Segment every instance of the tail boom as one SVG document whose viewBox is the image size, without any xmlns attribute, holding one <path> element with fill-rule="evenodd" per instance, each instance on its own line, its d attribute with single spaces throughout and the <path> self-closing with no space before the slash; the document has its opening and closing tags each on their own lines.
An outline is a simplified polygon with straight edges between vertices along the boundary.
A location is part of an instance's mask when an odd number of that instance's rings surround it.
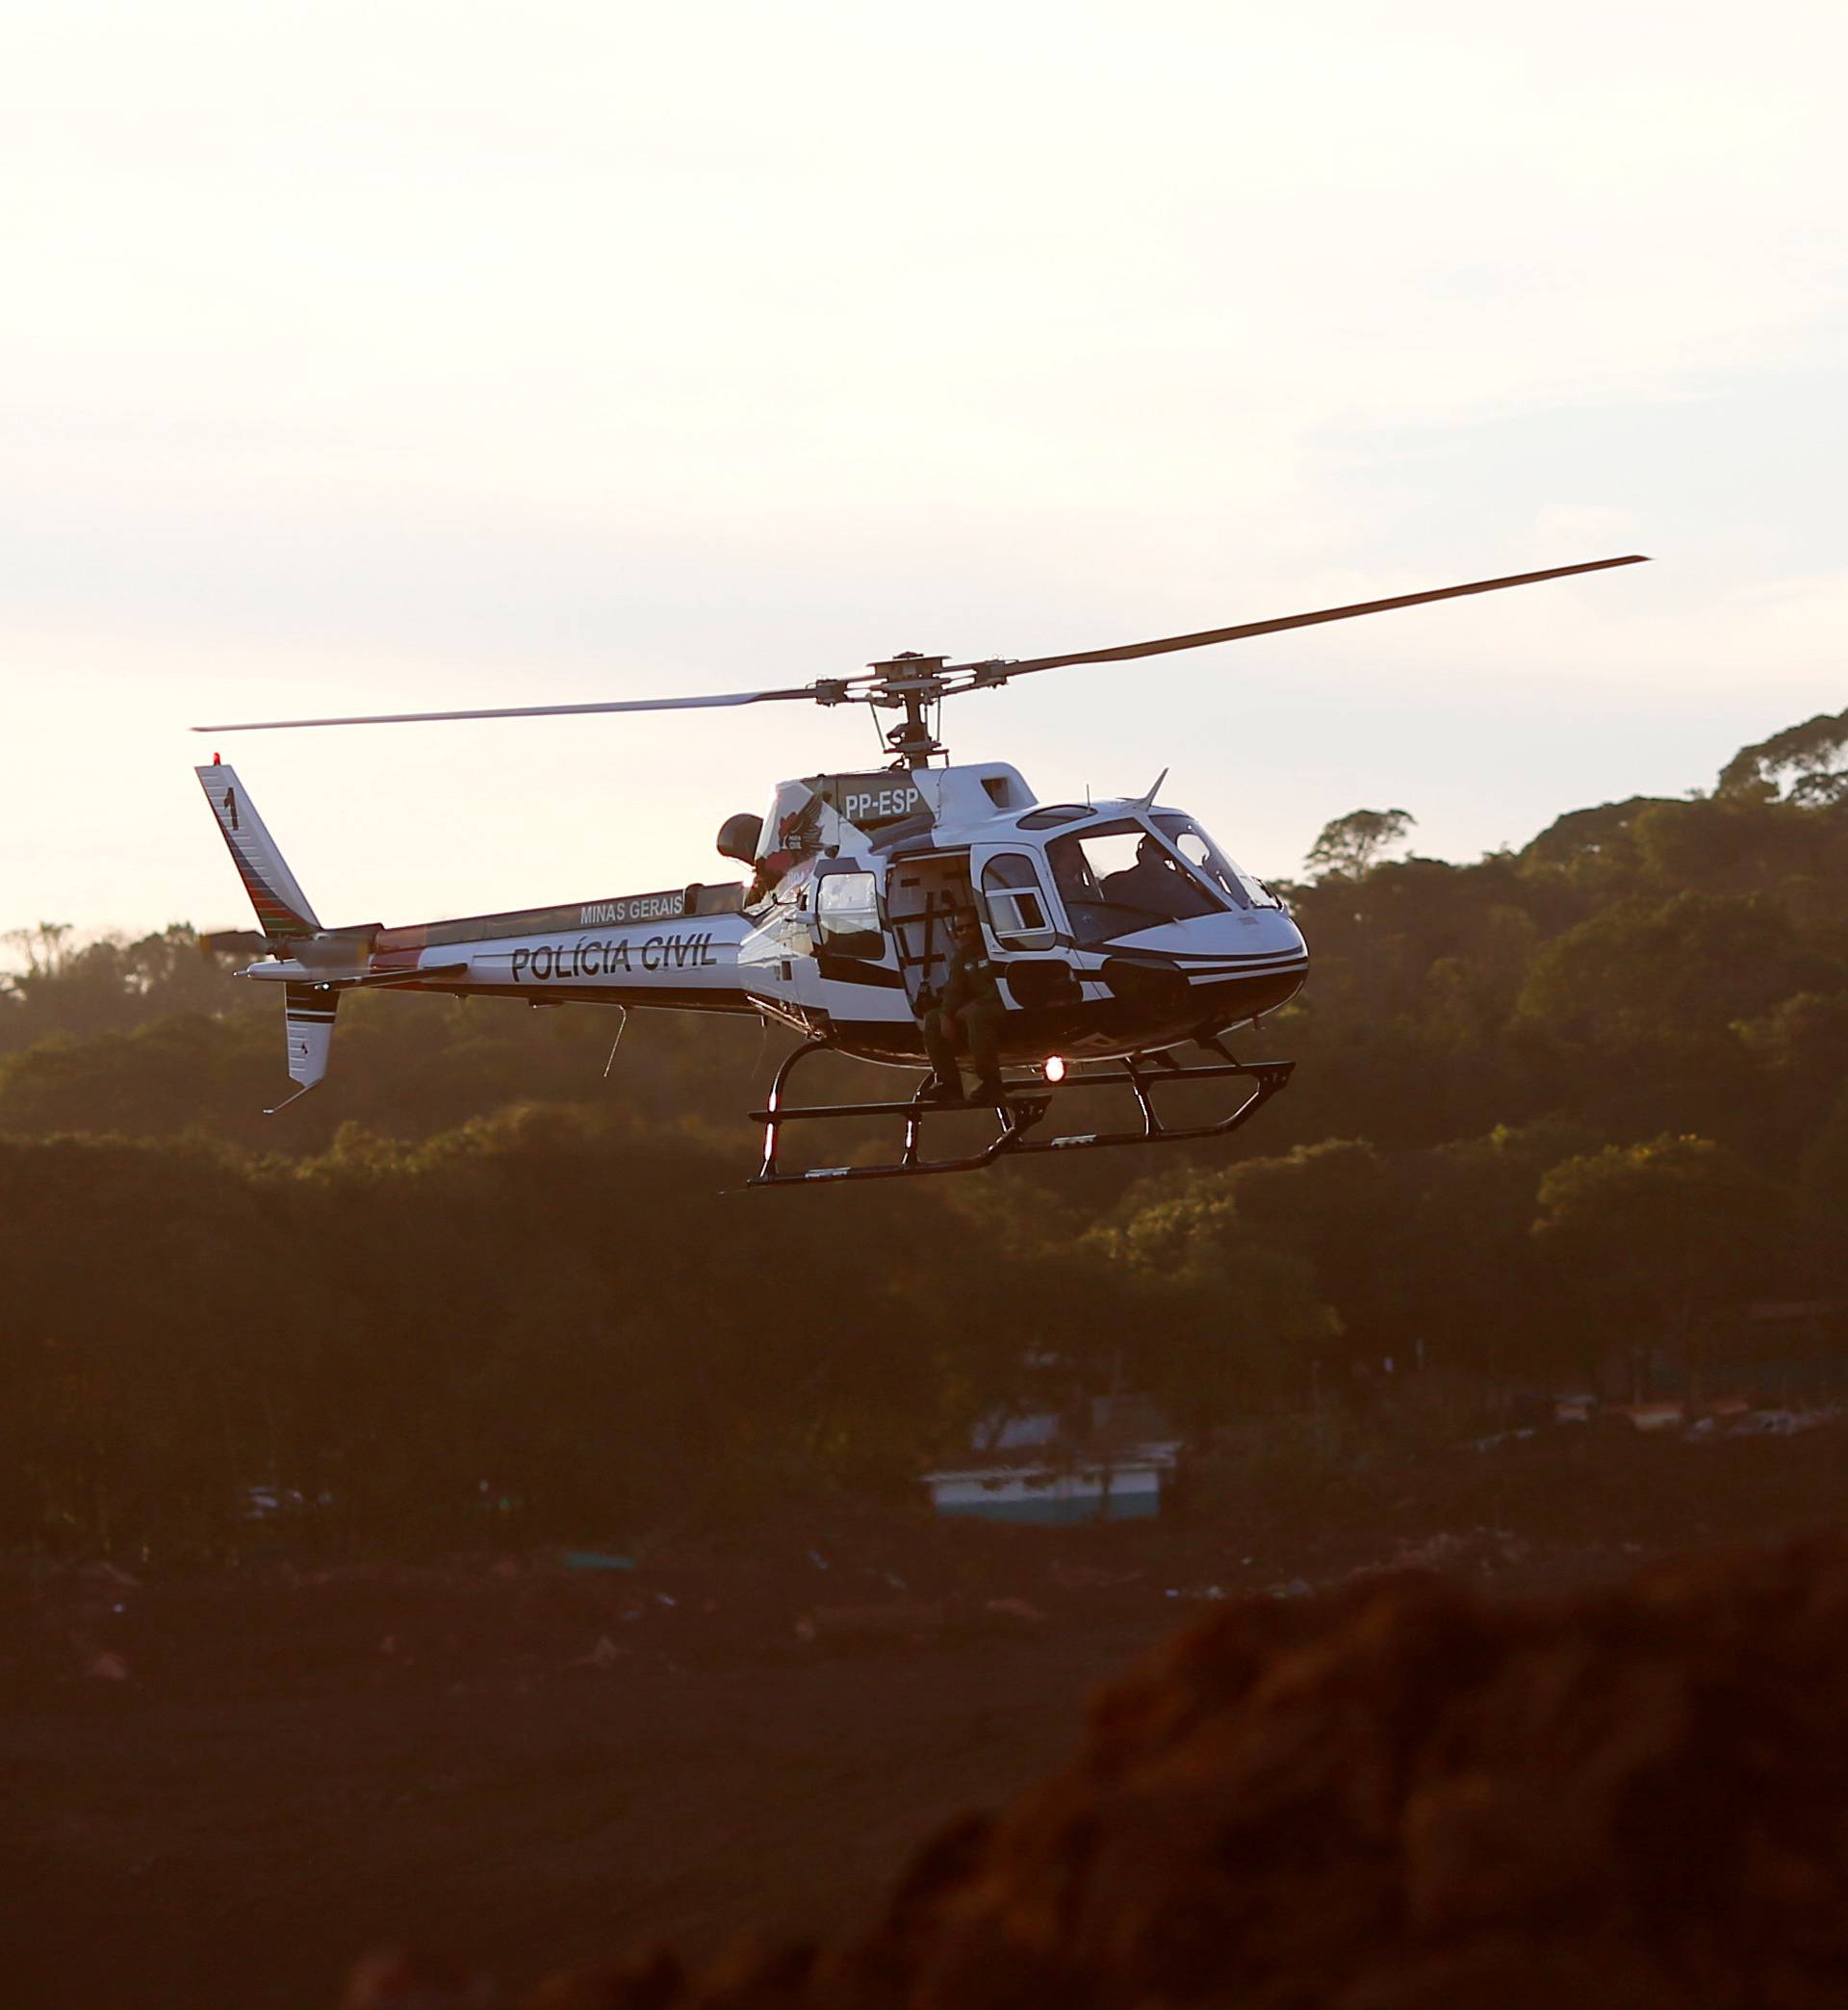
<svg viewBox="0 0 1848 2010">
<path fill-rule="evenodd" d="M 276 1110 L 299 1099 L 325 1078 L 340 994 L 357 989 L 430 990 L 452 994 L 525 998 L 535 1005 L 578 1002 L 744 1014 L 765 1010 L 763 970 L 741 970 L 739 951 L 756 925 L 744 915 L 742 885 L 691 888 L 391 929 L 376 923 L 332 929 L 323 927 L 232 768 L 215 760 L 194 771 L 260 923 L 260 936 L 225 936 L 222 946 L 262 952 L 241 974 L 284 988 L 287 1069 L 296 1089 Z"/>
</svg>

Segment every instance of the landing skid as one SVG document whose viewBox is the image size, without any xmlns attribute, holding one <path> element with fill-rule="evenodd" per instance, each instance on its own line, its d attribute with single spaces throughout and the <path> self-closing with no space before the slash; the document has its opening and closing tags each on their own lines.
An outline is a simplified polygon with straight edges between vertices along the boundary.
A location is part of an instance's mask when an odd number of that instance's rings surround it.
<svg viewBox="0 0 1848 2010">
<path fill-rule="evenodd" d="M 1230 1136 L 1289 1083 L 1295 1062 L 1240 1063 L 1228 1055 L 1223 1063 L 1189 1067 L 1163 1056 L 1154 1064 L 1145 1058 L 1090 1071 L 1075 1071 L 1058 1083 L 1038 1079 L 1007 1082 L 1007 1100 L 992 1109 L 998 1131 L 982 1149 L 954 1157 L 925 1158 L 922 1140 L 927 1121 L 987 1106 L 927 1102 L 928 1075 L 911 1098 L 791 1108 L 785 1106 L 786 1086 L 797 1066 L 808 1056 L 833 1049 L 827 1041 L 814 1041 L 795 1050 L 780 1066 L 764 1109 L 752 1114 L 765 1134 L 762 1162 L 747 1187 L 794 1186 L 819 1181 L 858 1181 L 978 1171 L 1003 1160 L 1036 1154 L 1187 1142 Z M 901 1157 L 894 1163 L 830 1166 L 786 1172 L 779 1167 L 782 1126 L 788 1123 L 890 1117 L 904 1122 Z M 1142 1117 L 1140 1129 L 1034 1136 L 1059 1097 L 1071 1091 L 1114 1085 L 1130 1087 Z M 1152 1094 L 1158 1085 L 1240 1077 L 1252 1085 L 1249 1095 L 1230 1115 L 1212 1123 L 1171 1127 L 1163 1123 Z"/>
</svg>

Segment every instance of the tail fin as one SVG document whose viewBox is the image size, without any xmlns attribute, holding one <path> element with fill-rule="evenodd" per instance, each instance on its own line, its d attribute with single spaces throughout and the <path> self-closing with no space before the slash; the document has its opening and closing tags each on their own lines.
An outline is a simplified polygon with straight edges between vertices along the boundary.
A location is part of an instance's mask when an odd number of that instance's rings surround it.
<svg viewBox="0 0 1848 2010">
<path fill-rule="evenodd" d="M 276 940 L 320 933 L 319 920 L 240 782 L 233 768 L 216 761 L 194 769 L 266 936 Z M 292 1033 L 291 1067 L 294 1072 L 295 1047 Z"/>
<path fill-rule="evenodd" d="M 282 953 L 281 944 L 321 933 L 316 915 L 241 784 L 234 769 L 216 760 L 195 770 L 263 931 L 259 938 L 224 937 L 225 944 Z M 324 984 L 289 982 L 284 985 L 287 1066 L 297 1091 L 268 1114 L 274 1114 L 318 1085 L 326 1073 L 339 993 Z"/>
</svg>

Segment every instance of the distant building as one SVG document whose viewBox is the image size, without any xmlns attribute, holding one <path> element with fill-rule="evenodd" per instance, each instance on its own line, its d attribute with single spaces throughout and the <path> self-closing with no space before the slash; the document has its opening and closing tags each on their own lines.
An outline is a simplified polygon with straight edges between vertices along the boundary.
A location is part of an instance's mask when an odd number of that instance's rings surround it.
<svg viewBox="0 0 1848 2010">
<path fill-rule="evenodd" d="M 1089 1398 L 1071 1411 L 995 1412 L 981 1420 L 971 1432 L 969 1453 L 921 1475 L 937 1515 L 1041 1525 L 1059 1525 L 1146 1518 L 1159 1513 L 1181 1449 L 1165 1418 L 1143 1399 Z"/>
<path fill-rule="evenodd" d="M 1157 1515 L 1180 1448 L 1175 1442 L 1122 1449 L 1105 1457 L 1075 1457 L 1070 1460 L 1006 1453 L 924 1473 L 937 1514 L 1051 1526 L 1144 1518 Z"/>
</svg>

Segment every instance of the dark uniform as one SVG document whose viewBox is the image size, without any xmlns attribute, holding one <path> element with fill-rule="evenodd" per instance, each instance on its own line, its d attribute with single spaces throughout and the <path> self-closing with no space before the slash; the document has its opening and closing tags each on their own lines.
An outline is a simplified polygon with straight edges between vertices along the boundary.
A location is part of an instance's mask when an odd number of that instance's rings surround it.
<svg viewBox="0 0 1848 2010">
<path fill-rule="evenodd" d="M 966 1045 L 978 1072 L 977 1100 L 997 1100 L 1002 1093 L 998 1042 L 1005 1010 L 998 988 L 998 972 L 976 929 L 959 932 L 950 958 L 949 973 L 936 1008 L 925 1014 L 922 1026 L 925 1044 L 936 1074 L 937 1094 L 962 1099 L 962 1088 L 956 1048 Z M 953 1014 L 953 1025 L 945 1021 Z"/>
<path fill-rule="evenodd" d="M 1112 874 L 1102 884 L 1106 902 L 1132 908 L 1153 918 L 1188 919 L 1216 912 L 1217 903 L 1194 881 L 1177 869 L 1152 838 L 1143 838 L 1139 845 L 1136 863 L 1131 868 Z"/>
</svg>

